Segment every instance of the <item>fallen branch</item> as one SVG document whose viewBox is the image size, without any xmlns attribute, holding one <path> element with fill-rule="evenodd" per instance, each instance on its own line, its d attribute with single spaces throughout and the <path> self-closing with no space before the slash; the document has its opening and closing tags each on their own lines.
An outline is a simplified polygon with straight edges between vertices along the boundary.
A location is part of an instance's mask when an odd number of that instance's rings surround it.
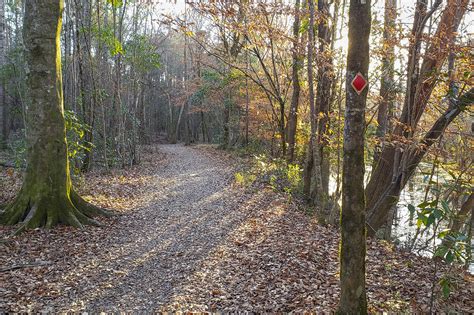
<svg viewBox="0 0 474 315">
<path fill-rule="evenodd" d="M 41 262 L 25 264 L 14 265 L 14 266 L 2 268 L 0 269 L 0 273 L 15 270 L 25 268 L 39 267 L 42 266 L 49 265 L 52 263 L 47 261 L 45 262 Z"/>
</svg>

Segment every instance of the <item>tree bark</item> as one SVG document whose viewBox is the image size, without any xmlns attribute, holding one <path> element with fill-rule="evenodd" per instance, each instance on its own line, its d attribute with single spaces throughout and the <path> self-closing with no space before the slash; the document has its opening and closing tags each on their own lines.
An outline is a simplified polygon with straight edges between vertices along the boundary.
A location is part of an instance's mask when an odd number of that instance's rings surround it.
<svg viewBox="0 0 474 315">
<path fill-rule="evenodd" d="M 102 156 L 104 160 L 104 165 L 107 171 L 109 170 L 108 145 L 107 120 L 107 109 L 104 101 L 102 97 L 98 97 L 98 102 L 100 106 L 101 110 L 101 114 L 102 144 Z M 97 41 L 97 47 L 96 47 L 98 63 L 99 73 L 110 73 L 107 65 L 107 57 L 106 50 L 104 45 L 101 41 Z M 107 25 L 108 23 L 108 11 L 106 6 L 103 12 L 103 22 L 102 22 L 101 13 L 102 9 L 99 1 L 97 1 L 95 11 L 96 9 L 96 19 L 97 23 L 96 25 L 98 33 L 100 34 L 102 29 L 102 24 Z M 101 77 L 97 79 L 99 88 L 103 88 L 105 79 Z"/>
<path fill-rule="evenodd" d="M 332 58 L 330 49 L 331 45 L 331 36 L 329 24 L 330 14 L 330 6 L 328 0 L 318 0 L 318 10 L 322 18 L 318 26 L 319 51 L 320 65 L 318 70 L 317 98 L 316 102 L 318 109 L 318 118 L 319 124 L 318 128 L 319 158 L 320 162 L 322 191 L 324 196 L 329 196 L 329 191 L 330 164 L 329 162 L 329 135 L 327 134 L 329 121 L 329 115 L 331 98 L 332 76 Z"/>
<path fill-rule="evenodd" d="M 393 112 L 395 95 L 394 86 L 394 69 L 396 36 L 395 35 L 395 22 L 397 14 L 397 5 L 396 0 L 385 0 L 384 17 L 383 45 L 382 70 L 382 74 L 380 90 L 380 96 L 381 100 L 378 108 L 377 119 L 377 126 L 376 135 L 380 142 L 383 142 L 383 139 L 389 127 L 389 119 Z M 374 156 L 374 163 L 377 163 L 380 155 L 380 151 L 383 144 L 378 144 L 375 149 Z"/>
<path fill-rule="evenodd" d="M 5 89 L 5 83 L 2 75 L 0 75 L 0 111 L 1 119 L 0 118 L 1 125 L 1 130 L 0 147 L 6 147 L 8 141 L 9 133 L 9 111 L 6 100 Z M 6 56 L 6 35 L 5 12 L 5 0 L 0 0 L 0 70 L 5 66 Z"/>
<path fill-rule="evenodd" d="M 289 114 L 288 123 L 288 161 L 291 162 L 294 160 L 295 143 L 296 138 L 297 126 L 298 109 L 300 93 L 299 70 L 302 68 L 301 63 L 299 34 L 300 32 L 300 0 L 296 0 L 294 8 L 295 10 L 295 14 L 293 26 L 293 41 L 292 64 L 292 80 L 293 90 L 292 97 Z"/>
<path fill-rule="evenodd" d="M 450 228 L 450 232 L 455 234 L 461 232 L 462 228 L 465 223 L 468 223 L 469 217 L 469 215 L 474 207 L 474 194 L 472 191 L 471 193 L 464 203 L 462 204 L 461 208 L 458 213 L 457 212 L 451 224 Z"/>
<path fill-rule="evenodd" d="M 321 169 L 319 144 L 317 137 L 318 127 L 317 112 L 315 106 L 314 79 L 313 68 L 313 64 L 315 40 L 314 31 L 315 9 L 314 0 L 308 0 L 309 13 L 308 48 L 307 54 L 308 64 L 308 86 L 309 94 L 310 114 L 311 132 L 307 150 L 307 154 L 304 172 L 304 191 L 308 198 L 311 204 L 316 205 L 319 211 L 323 205 L 323 198 L 321 182 Z"/>
<path fill-rule="evenodd" d="M 27 166 L 22 188 L 17 197 L 0 215 L 0 223 L 11 225 L 22 222 L 20 230 L 44 226 L 50 228 L 60 223 L 80 227 L 86 224 L 97 225 L 93 217 L 97 215 L 107 215 L 105 211 L 87 203 L 73 190 L 70 176 L 65 126 L 61 66 L 60 34 L 63 8 L 63 0 L 26 0 L 25 6 L 24 29 L 25 56 L 27 67 L 27 95 L 29 105 L 27 111 Z"/>
<path fill-rule="evenodd" d="M 470 219 L 467 225 L 467 241 L 466 239 L 467 244 L 472 244 L 472 241 L 474 233 L 474 206 L 472 206 L 470 212 Z M 467 269 L 469 268 L 473 258 L 472 251 L 472 246 L 467 246 L 465 268 Z"/>
<path fill-rule="evenodd" d="M 76 31 L 77 41 L 79 78 L 80 94 L 80 106 L 84 122 L 88 127 L 85 131 L 84 140 L 89 143 L 93 143 L 93 130 L 95 123 L 95 107 L 93 95 L 92 73 L 91 50 L 91 13 L 92 9 L 90 0 L 82 1 L 75 0 L 76 18 Z M 86 148 L 83 150 L 84 156 L 83 164 L 81 169 L 84 173 L 90 170 L 92 162 L 92 148 Z"/>
<path fill-rule="evenodd" d="M 183 57 L 184 71 L 183 75 L 184 81 L 184 89 L 185 93 L 188 93 L 187 89 L 189 77 L 188 72 L 188 56 L 187 58 L 188 50 L 188 35 L 184 33 L 184 46 Z M 189 100 L 184 103 L 184 113 L 183 117 L 184 121 L 184 133 L 185 145 L 190 145 L 190 134 L 189 129 L 190 117 L 189 112 L 190 102 Z M 188 22 L 187 8 L 187 4 L 185 1 L 185 14 L 184 21 L 186 30 L 188 26 L 187 24 Z"/>
<path fill-rule="evenodd" d="M 349 10 L 348 36 L 349 40 L 346 77 L 346 106 L 344 139 L 343 150 L 344 154 L 343 163 L 343 195 L 341 217 L 340 275 L 341 296 L 338 312 L 345 314 L 353 313 L 362 314 L 367 314 L 367 302 L 365 282 L 365 263 L 366 247 L 364 177 L 365 166 L 364 157 L 364 141 L 366 100 L 369 88 L 364 89 L 360 95 L 353 90 L 351 83 L 358 72 L 368 79 L 369 55 L 369 37 L 371 25 L 371 0 L 351 0 Z"/>
</svg>

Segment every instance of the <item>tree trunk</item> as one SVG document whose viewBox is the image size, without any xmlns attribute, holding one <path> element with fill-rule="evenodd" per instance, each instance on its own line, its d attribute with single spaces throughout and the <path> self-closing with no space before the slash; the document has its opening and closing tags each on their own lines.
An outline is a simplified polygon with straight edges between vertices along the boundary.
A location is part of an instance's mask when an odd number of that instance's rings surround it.
<svg viewBox="0 0 474 315">
<path fill-rule="evenodd" d="M 302 67 L 301 63 L 300 48 L 299 36 L 300 30 L 300 0 L 295 0 L 295 17 L 293 25 L 293 40 L 292 65 L 292 79 L 293 91 L 289 114 L 288 123 L 288 161 L 290 162 L 294 161 L 295 141 L 296 137 L 297 125 L 298 108 L 300 92 L 299 71 Z"/>
<path fill-rule="evenodd" d="M 310 139 L 308 145 L 304 176 L 304 190 L 311 204 L 318 206 L 321 206 L 322 197 L 321 188 L 321 174 L 320 163 L 319 146 L 317 136 L 318 123 L 315 105 L 313 63 L 313 55 L 315 43 L 314 28 L 314 18 L 315 14 L 314 1 L 310 0 L 308 2 L 309 11 L 308 42 L 307 60 L 308 58 L 308 87 L 309 93 L 310 115 L 311 130 Z"/>
<path fill-rule="evenodd" d="M 383 147 L 366 189 L 368 222 L 369 227 L 368 236 L 374 236 L 376 232 L 386 221 L 390 209 L 397 201 L 401 192 L 414 170 L 412 163 L 418 164 L 417 159 L 423 157 L 427 148 L 416 145 L 412 145 L 414 132 L 423 113 L 433 90 L 437 82 L 437 74 L 449 54 L 449 48 L 461 19 L 467 9 L 468 0 L 450 0 L 441 16 L 437 31 L 428 48 L 418 74 L 413 69 L 413 65 L 409 62 L 409 73 L 406 94 L 407 95 L 399 122 L 394 131 L 394 137 L 402 137 L 407 140 L 398 140 L 399 143 L 410 143 L 406 146 L 400 148 L 393 145 L 387 145 Z M 446 126 L 463 110 L 456 104 L 461 103 L 469 105 L 470 91 L 457 101 L 453 101 L 450 107 L 438 120 L 422 141 L 432 143 L 432 136 L 438 138 Z M 416 81 L 412 81 L 413 77 L 417 77 Z M 430 15 L 424 14 L 425 19 Z M 418 43 L 411 44 L 416 47 Z"/>
<path fill-rule="evenodd" d="M 229 75 L 232 68 L 230 65 L 236 61 L 243 47 L 243 42 L 248 39 L 239 32 L 226 27 L 220 29 L 220 36 L 225 52 L 224 60 L 226 60 L 226 66 L 225 71 L 226 75 Z M 221 146 L 228 149 L 231 145 L 231 123 L 234 104 L 233 105 L 234 99 L 232 85 L 226 86 L 223 114 L 223 119 L 222 142 Z M 248 8 L 248 1 L 236 2 L 238 9 L 238 13 L 236 17 L 238 23 L 246 22 L 246 11 Z M 224 10 L 232 10 L 234 3 L 230 1 L 224 1 L 222 4 Z M 221 17 L 223 21 L 227 21 L 228 18 L 224 13 Z"/>
<path fill-rule="evenodd" d="M 464 224 L 468 223 L 470 213 L 474 207 L 474 193 L 471 192 L 471 193 L 464 203 L 462 204 L 461 208 L 458 213 L 457 212 L 451 224 L 450 228 L 450 232 L 456 234 L 456 233 L 460 233 Z"/>
<path fill-rule="evenodd" d="M 368 77 L 369 57 L 369 37 L 371 25 L 371 1 L 351 0 L 349 11 L 348 36 L 349 40 L 346 77 L 346 106 L 344 140 L 343 149 L 344 154 L 343 163 L 343 195 L 341 217 L 340 275 L 341 296 L 338 312 L 346 314 L 352 313 L 367 314 L 367 301 L 365 283 L 365 263 L 366 247 L 364 177 L 365 166 L 364 155 L 365 110 L 368 88 L 364 89 L 360 95 L 355 92 L 350 83 L 359 71 L 366 78 Z"/>
<path fill-rule="evenodd" d="M 25 57 L 28 70 L 27 81 L 27 95 L 29 103 L 27 111 L 27 166 L 21 191 L 13 203 L 8 206 L 0 216 L 0 223 L 12 225 L 20 222 L 24 224 L 20 229 L 44 226 L 49 228 L 60 223 L 80 227 L 86 224 L 99 224 L 92 217 L 106 212 L 87 203 L 73 190 L 69 170 L 64 113 L 61 66 L 60 35 L 63 5 L 63 0 L 26 0 L 25 6 L 24 29 Z"/>
<path fill-rule="evenodd" d="M 474 206 L 472 206 L 470 212 L 470 220 L 468 224 L 467 225 L 467 241 L 466 239 L 467 244 L 472 244 L 472 241 L 474 233 Z M 465 265 L 466 269 L 468 269 L 473 260 L 472 247 L 473 246 L 467 246 L 466 253 L 466 260 Z"/>
<path fill-rule="evenodd" d="M 124 105 L 122 101 L 122 76 L 123 56 L 122 52 L 116 52 L 114 58 L 113 92 L 112 103 L 113 101 L 112 110 L 112 118 L 110 121 L 110 130 L 112 130 L 111 140 L 112 140 L 117 154 L 121 161 L 122 167 L 127 166 L 126 159 L 126 128 L 125 123 L 126 117 L 123 108 Z M 122 5 L 118 8 L 113 6 L 112 10 L 113 18 L 113 33 L 117 40 L 121 43 L 123 42 L 123 27 L 124 19 L 127 8 L 127 0 L 124 0 Z"/>
<path fill-rule="evenodd" d="M 224 110 L 223 115 L 224 113 L 223 132 L 223 136 L 222 147 L 226 149 L 230 147 L 230 124 L 231 108 L 233 100 L 232 97 L 232 92 L 230 88 L 227 88 L 227 97 L 224 101 Z"/>
<path fill-rule="evenodd" d="M 186 94 L 188 93 L 187 89 L 189 76 L 188 73 L 188 59 L 187 55 L 188 51 L 188 36 L 186 33 L 184 36 L 184 49 L 183 53 L 184 73 L 183 75 L 184 79 L 184 93 Z M 190 137 L 189 126 L 190 120 L 189 109 L 190 103 L 189 99 L 185 102 L 184 107 L 183 120 L 184 118 L 184 133 L 185 145 L 190 145 Z M 185 16 L 184 18 L 185 28 L 187 28 L 188 19 L 187 14 L 187 2 L 185 2 Z"/>
<path fill-rule="evenodd" d="M 329 196 L 329 178 L 330 174 L 329 151 L 329 136 L 328 134 L 329 114 L 331 98 L 332 76 L 332 58 L 330 48 L 331 35 L 329 26 L 330 12 L 329 2 L 326 0 L 318 0 L 318 10 L 322 18 L 318 26 L 319 51 L 320 65 L 318 70 L 317 98 L 316 103 L 318 107 L 318 118 L 319 122 L 318 131 L 319 155 L 321 174 L 321 189 L 324 196 Z"/>
<path fill-rule="evenodd" d="M 174 144 L 178 141 L 180 137 L 180 132 L 179 134 L 184 109 L 186 105 L 184 103 L 180 108 L 179 114 L 177 120 L 175 128 L 175 131 L 171 140 L 171 143 Z M 187 102 L 187 100 L 184 101 Z"/>
<path fill-rule="evenodd" d="M 90 36 L 91 28 L 91 7 L 90 0 L 82 1 L 75 0 L 76 18 L 76 33 L 77 41 L 79 78 L 80 94 L 80 106 L 84 122 L 88 127 L 85 131 L 84 140 L 89 143 L 92 143 L 93 139 L 93 131 L 95 119 L 95 114 L 93 98 L 92 72 L 91 53 L 91 40 Z M 83 150 L 84 156 L 83 164 L 81 169 L 84 173 L 90 170 L 92 159 L 92 148 L 86 148 Z"/>
<path fill-rule="evenodd" d="M 375 146 L 373 160 L 372 169 L 375 169 L 380 157 L 380 153 L 384 144 L 384 137 L 391 127 L 389 126 L 390 120 L 393 114 L 395 97 L 396 97 L 394 77 L 395 48 L 396 42 L 395 30 L 395 25 L 397 13 L 397 5 L 396 0 L 385 0 L 384 17 L 384 26 L 382 46 L 383 46 L 382 67 L 382 73 L 380 89 L 380 101 L 377 114 L 377 124 L 376 135 L 378 142 Z M 384 232 L 384 239 L 391 240 L 391 233 L 396 206 L 395 205 L 390 208 Z"/>
<path fill-rule="evenodd" d="M 249 136 L 250 112 L 250 101 L 249 86 L 248 77 L 246 77 L 245 80 L 246 101 L 245 114 L 245 145 L 249 145 Z M 247 68 L 249 63 L 248 58 L 248 52 L 246 52 L 246 56 Z"/>
<path fill-rule="evenodd" d="M 5 89 L 5 83 L 2 75 L 0 75 L 0 110 L 1 120 L 0 118 L 1 126 L 1 132 L 2 134 L 0 138 L 0 148 L 6 147 L 8 139 L 9 129 L 8 109 L 6 100 Z M 5 0 L 0 0 L 0 69 L 5 66 L 6 54 L 6 36 L 5 13 Z"/>
<path fill-rule="evenodd" d="M 382 74 L 380 90 L 380 94 L 381 100 L 378 108 L 376 137 L 382 142 L 385 135 L 389 127 L 389 119 L 393 112 L 395 95 L 394 72 L 395 50 L 396 39 L 395 32 L 395 22 L 397 14 L 397 5 L 396 0 L 385 0 L 384 19 L 383 44 L 382 70 Z M 374 156 L 374 167 L 378 160 L 380 155 L 380 151 L 383 144 L 378 144 L 375 149 Z"/>
<path fill-rule="evenodd" d="M 281 151 L 281 156 L 284 158 L 286 155 L 286 144 L 285 125 L 285 102 L 281 99 L 280 98 L 278 102 L 279 106 L 280 115 L 279 126 L 280 139 Z"/>
</svg>

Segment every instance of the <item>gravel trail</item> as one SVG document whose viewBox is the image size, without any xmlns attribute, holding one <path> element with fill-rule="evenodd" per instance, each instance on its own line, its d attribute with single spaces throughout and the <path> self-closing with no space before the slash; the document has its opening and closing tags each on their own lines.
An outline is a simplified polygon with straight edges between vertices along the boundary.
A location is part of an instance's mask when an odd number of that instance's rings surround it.
<svg viewBox="0 0 474 315">
<path fill-rule="evenodd" d="M 219 244 L 242 218 L 237 212 L 231 211 L 235 204 L 230 185 L 233 174 L 231 168 L 224 163 L 212 158 L 201 151 L 179 145 L 167 145 L 160 145 L 160 151 L 166 155 L 166 166 L 157 168 L 158 172 L 151 177 L 150 185 L 154 187 L 153 196 L 148 206 L 122 219 L 131 222 L 118 232 L 117 237 L 109 250 L 114 257 L 118 252 L 123 254 L 107 263 L 101 261 L 93 277 L 95 288 L 84 287 L 76 291 L 79 297 L 73 303 L 73 309 L 79 307 L 88 310 L 143 310 L 157 309 L 168 304 L 173 296 L 179 294 L 179 288 L 183 283 L 195 270 L 200 261 L 204 260 L 210 251 Z M 110 279 L 110 272 L 117 276 Z M 68 305 L 65 310 L 70 309 Z"/>
<path fill-rule="evenodd" d="M 38 260 L 47 262 L 44 266 L 30 269 L 26 268 L 0 274 L 0 311 L 93 311 L 156 310 L 168 308 L 175 296 L 180 295 L 180 289 L 213 249 L 219 246 L 236 225 L 245 219 L 241 211 L 233 211 L 245 198 L 238 190 L 232 189 L 233 169 L 228 161 L 223 161 L 222 155 L 214 156 L 206 150 L 179 145 L 164 144 L 151 148 L 165 159 L 157 160 L 156 154 L 144 155 L 146 160 L 138 169 L 143 182 L 132 190 L 141 190 L 136 204 L 141 205 L 105 223 L 103 228 L 72 229 L 68 227 L 50 230 L 30 231 L 9 242 L 5 252 L 0 252 L 0 266 L 16 265 Z M 118 183 L 120 192 L 128 189 Z M 3 237 L 7 237 L 11 230 L 6 230 Z M 130 181 L 125 175 L 124 182 Z"/>
</svg>

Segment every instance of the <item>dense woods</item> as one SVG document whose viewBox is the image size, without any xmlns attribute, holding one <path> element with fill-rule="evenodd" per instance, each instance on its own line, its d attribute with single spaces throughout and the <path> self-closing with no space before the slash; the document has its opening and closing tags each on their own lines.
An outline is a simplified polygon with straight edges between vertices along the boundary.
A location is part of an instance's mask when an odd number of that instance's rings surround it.
<svg viewBox="0 0 474 315">
<path fill-rule="evenodd" d="M 264 191 L 270 208 L 279 209 L 274 203 L 281 197 L 285 206 L 294 209 L 291 222 L 299 220 L 318 221 L 308 232 L 316 236 L 322 229 L 340 244 L 332 264 L 338 264 L 337 304 L 327 304 L 321 310 L 287 302 L 261 308 L 240 304 L 227 310 L 223 301 L 188 310 L 209 311 L 229 310 L 264 311 L 332 311 L 363 314 L 376 311 L 474 311 L 469 295 L 474 292 L 471 270 L 474 223 L 473 168 L 473 8 L 469 0 L 405 0 L 179 1 L 100 0 L 0 0 L 0 190 L 0 222 L 3 226 L 0 247 L 38 237 L 34 231 L 71 225 L 95 236 L 94 225 L 106 230 L 142 216 L 147 223 L 156 215 L 140 210 L 159 205 L 161 211 L 180 211 L 179 197 L 163 206 L 164 190 L 182 180 L 170 198 L 192 185 L 205 170 L 208 177 L 188 194 L 192 199 L 196 188 L 204 195 L 186 204 L 189 209 L 214 196 L 239 204 L 226 189 L 207 191 L 222 180 L 223 170 L 206 171 L 205 167 L 223 167 L 221 159 L 232 165 L 230 186 L 251 200 Z M 419 309 L 406 301 L 392 305 L 373 293 L 366 271 L 371 268 L 373 246 L 393 246 L 394 251 L 427 257 L 422 266 L 429 291 Z M 122 213 L 119 206 L 123 191 L 115 195 L 101 192 L 112 183 L 131 183 L 138 172 L 142 178 L 132 194 L 148 191 L 149 204 Z M 38 264 L 6 266 L 15 254 L 1 254 L 0 274 Z M 8 296 L 0 311 L 25 310 L 11 307 L 12 296 Z M 113 179 L 109 183 L 92 186 L 94 176 Z M 193 224 L 212 219 L 198 209 L 201 216 L 188 221 Z M 213 288 L 209 296 L 218 297 L 220 290 Z M 60 236 L 74 232 L 58 228 Z M 319 296 L 317 290 L 309 290 L 308 296 Z M 256 213 L 265 207 L 254 205 Z M 250 268 L 247 275 L 259 274 Z M 453 278 L 463 273 L 463 280 Z"/>
</svg>

